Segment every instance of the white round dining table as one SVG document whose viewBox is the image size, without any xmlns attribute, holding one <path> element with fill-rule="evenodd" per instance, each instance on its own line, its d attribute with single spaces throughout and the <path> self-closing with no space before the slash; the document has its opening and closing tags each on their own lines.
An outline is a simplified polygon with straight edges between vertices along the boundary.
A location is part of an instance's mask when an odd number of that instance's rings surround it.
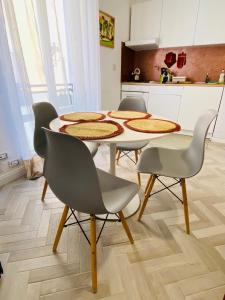
<svg viewBox="0 0 225 300">
<path fill-rule="evenodd" d="M 96 143 L 109 145 L 110 151 L 110 168 L 109 172 L 113 175 L 116 175 L 116 149 L 117 145 L 138 142 L 147 142 L 151 140 L 162 136 L 168 133 L 144 133 L 135 131 L 127 128 L 123 124 L 125 120 L 119 119 L 111 118 L 107 115 L 108 111 L 101 111 L 98 113 L 103 113 L 107 117 L 103 120 L 112 120 L 118 123 L 123 126 L 124 130 L 120 135 L 110 138 L 103 139 L 89 140 L 86 142 L 92 142 Z M 125 218 L 131 217 L 137 212 L 139 208 L 141 203 L 140 199 L 138 195 L 136 195 L 124 209 L 123 211 Z M 51 130 L 55 131 L 59 131 L 60 128 L 64 125 L 71 124 L 75 122 L 66 121 L 62 120 L 58 117 L 50 122 L 49 126 Z M 112 220 L 118 221 L 118 217 L 114 215 L 109 215 L 108 220 Z M 151 116 L 159 119 L 160 119 L 160 116 Z"/>
</svg>

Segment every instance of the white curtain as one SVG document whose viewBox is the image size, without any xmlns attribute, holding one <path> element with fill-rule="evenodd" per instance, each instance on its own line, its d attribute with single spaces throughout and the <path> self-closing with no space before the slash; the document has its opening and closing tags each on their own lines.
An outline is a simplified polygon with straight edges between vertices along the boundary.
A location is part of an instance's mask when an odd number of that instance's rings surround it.
<svg viewBox="0 0 225 300">
<path fill-rule="evenodd" d="M 99 50 L 98 19 L 98 0 L 0 0 L 0 76 L 1 80 L 0 87 L 1 110 L 6 116 L 6 121 L 11 120 L 7 127 L 10 135 L 15 137 L 15 144 L 22 159 L 30 159 L 33 154 L 33 131 L 34 123 L 32 109 L 32 103 L 40 101 L 49 101 L 55 106 L 59 114 L 71 111 L 95 111 L 101 108 L 100 91 L 100 73 Z"/>
<path fill-rule="evenodd" d="M 98 1 L 88 0 L 66 0 L 64 3 L 64 13 L 66 22 L 66 36 L 68 61 L 73 63 L 69 64 L 69 75 L 73 83 L 78 83 L 75 85 L 76 99 L 81 110 L 86 110 L 87 106 L 91 110 L 98 110 L 100 107 L 100 70 L 99 47 L 99 33 L 98 17 Z"/>
<path fill-rule="evenodd" d="M 26 160 L 30 155 L 30 151 L 26 134 L 23 117 L 22 116 L 20 103 L 29 99 L 29 93 L 27 97 L 25 95 L 27 91 L 26 86 L 23 88 L 21 88 L 21 83 L 16 80 L 12 62 L 12 59 L 10 55 L 9 42 L 7 36 L 2 4 L 0 1 L 0 104 L 1 102 L 0 114 L 3 119 L 2 122 L 5 126 L 0 130 L 4 129 L 4 133 L 11 141 L 11 145 L 13 148 L 11 152 L 11 159 L 17 159 L 18 155 Z M 24 80 L 23 85 L 27 84 Z"/>
</svg>

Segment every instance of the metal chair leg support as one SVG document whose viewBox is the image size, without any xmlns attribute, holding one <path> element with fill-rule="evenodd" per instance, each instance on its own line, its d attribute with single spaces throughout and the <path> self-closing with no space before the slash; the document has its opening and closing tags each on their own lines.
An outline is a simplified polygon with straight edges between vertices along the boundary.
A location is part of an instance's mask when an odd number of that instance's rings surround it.
<svg viewBox="0 0 225 300">
<path fill-rule="evenodd" d="M 154 175 L 151 178 L 151 180 L 148 187 L 147 188 L 144 200 L 139 214 L 138 221 L 140 221 L 146 206 L 148 201 L 148 199 L 150 195 L 154 185 L 155 181 L 157 177 L 158 176 Z"/>
<path fill-rule="evenodd" d="M 122 155 L 119 157 L 121 158 L 125 156 L 131 161 L 135 164 L 136 164 L 135 160 L 134 160 L 130 157 L 129 153 L 133 151 L 122 151 Z"/>
<path fill-rule="evenodd" d="M 190 234 L 190 230 L 189 217 L 188 202 L 187 197 L 186 184 L 185 179 L 181 179 L 182 192 L 183 198 L 184 215 L 185 217 L 186 230 L 187 234 Z"/>
<path fill-rule="evenodd" d="M 91 262 L 92 280 L 92 289 L 93 293 L 96 293 L 97 291 L 97 262 L 96 245 L 96 219 L 94 215 L 91 215 L 90 230 L 91 251 Z"/>
<path fill-rule="evenodd" d="M 64 226 L 67 216 L 69 209 L 70 208 L 66 205 L 65 205 L 62 216 L 61 217 L 61 218 L 58 229 L 56 235 L 55 240 L 53 246 L 53 252 L 56 252 L 57 251 L 57 247 L 63 230 Z"/>
<path fill-rule="evenodd" d="M 45 181 L 42 193 L 41 201 L 43 202 L 45 197 L 48 185 L 48 183 L 46 179 L 45 180 Z"/>
</svg>

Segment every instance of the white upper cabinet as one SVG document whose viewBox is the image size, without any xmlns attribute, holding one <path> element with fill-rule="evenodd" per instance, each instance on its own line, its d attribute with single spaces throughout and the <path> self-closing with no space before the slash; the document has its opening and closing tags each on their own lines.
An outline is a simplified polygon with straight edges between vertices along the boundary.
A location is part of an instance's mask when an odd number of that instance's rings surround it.
<svg viewBox="0 0 225 300">
<path fill-rule="evenodd" d="M 141 3 L 133 4 L 131 10 L 131 33 L 130 40 L 147 40 L 151 38 L 159 38 L 161 18 L 162 8 L 162 0 L 151 0 Z"/>
<path fill-rule="evenodd" d="M 200 3 L 197 24 L 196 28 L 195 41 L 195 45 L 199 45 L 220 44 L 225 43 L 225 0 L 200 0 Z"/>
<path fill-rule="evenodd" d="M 163 5 L 162 20 L 160 38 L 160 47 L 167 47 L 184 46 L 193 45 L 194 41 L 195 28 L 196 24 L 198 9 L 199 0 L 163 0 Z"/>
</svg>

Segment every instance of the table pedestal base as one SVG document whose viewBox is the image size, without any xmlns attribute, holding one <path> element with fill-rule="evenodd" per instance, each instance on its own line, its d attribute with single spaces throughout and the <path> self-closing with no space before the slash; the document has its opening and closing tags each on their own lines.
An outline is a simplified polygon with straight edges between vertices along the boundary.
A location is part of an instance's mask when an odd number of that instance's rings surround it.
<svg viewBox="0 0 225 300">
<path fill-rule="evenodd" d="M 139 197 L 137 193 L 127 206 L 123 209 L 123 213 L 125 218 L 128 218 L 132 216 L 139 210 L 141 202 Z M 109 214 L 108 218 L 106 219 L 109 221 L 118 221 L 118 217 L 114 214 Z M 106 218 L 106 214 L 102 215 L 96 215 L 97 218 L 101 220 L 104 220 Z"/>
</svg>

